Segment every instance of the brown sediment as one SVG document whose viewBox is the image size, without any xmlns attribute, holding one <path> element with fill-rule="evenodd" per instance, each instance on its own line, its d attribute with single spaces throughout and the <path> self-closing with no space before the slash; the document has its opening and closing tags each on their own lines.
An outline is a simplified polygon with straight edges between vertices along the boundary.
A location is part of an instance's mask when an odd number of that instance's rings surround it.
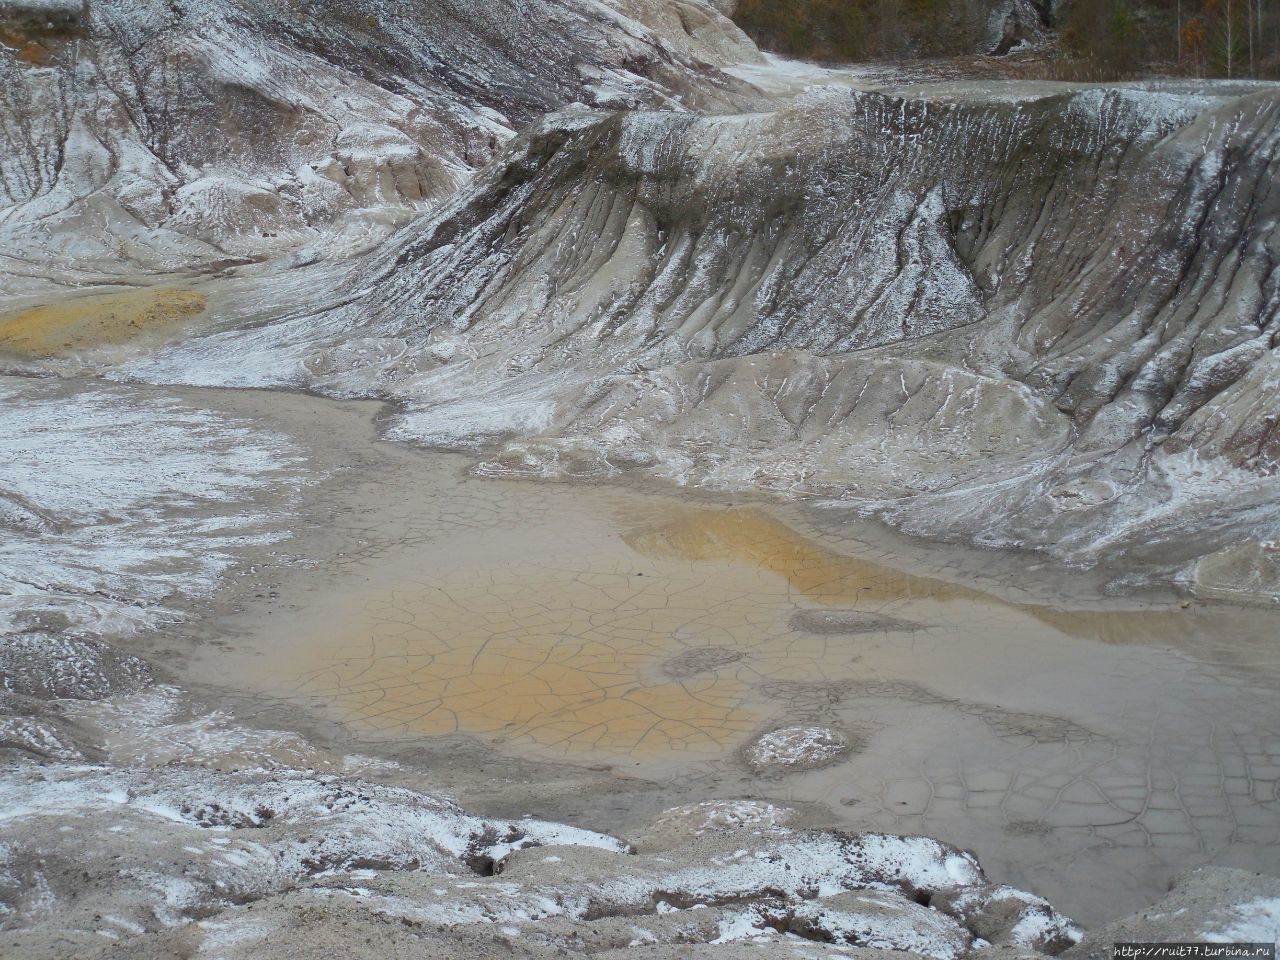
<svg viewBox="0 0 1280 960">
<path fill-rule="evenodd" d="M 122 293 L 88 296 L 32 308 L 0 320 L 0 351 L 33 356 L 47 356 L 100 346 L 120 345 L 148 336 L 168 336 L 177 333 L 189 322 L 204 313 L 208 299 L 205 294 L 176 288 L 147 288 Z"/>
<path fill-rule="evenodd" d="M 827 605 L 859 599 L 870 601 L 910 598 L 952 599 L 984 596 L 976 591 L 931 578 L 916 576 L 832 550 L 804 536 L 761 510 L 750 508 L 691 511 L 667 524 L 634 531 L 624 538 L 633 549 L 645 556 L 702 561 L 748 562 L 785 578 L 792 588 L 810 599 Z"/>
<path fill-rule="evenodd" d="M 17 57 L 26 63 L 35 66 L 44 66 L 48 64 L 50 59 L 50 53 L 47 47 L 35 40 L 25 36 L 17 30 L 11 29 L 0 29 L 0 44 L 11 49 Z"/>
<path fill-rule="evenodd" d="M 388 586 L 368 588 L 314 618 L 300 635 L 288 629 L 266 670 L 310 700 L 360 724 L 384 730 L 434 734 L 464 732 L 540 748 L 615 756 L 704 753 L 725 756 L 779 706 L 756 691 L 763 682 L 815 682 L 832 676 L 855 679 L 857 659 L 842 638 L 788 628 L 800 592 L 803 600 L 897 602 L 906 597 L 940 599 L 981 594 L 834 553 L 759 511 L 690 509 L 673 523 L 608 520 L 609 526 L 559 545 L 545 530 L 511 528 L 505 543 L 508 559 L 491 556 L 460 568 L 448 562 L 449 550 L 412 551 L 374 576 Z M 571 513 L 558 518 L 570 530 L 584 521 Z M 456 545 L 460 556 L 470 555 L 474 545 L 463 540 Z M 578 538 L 588 553 L 573 557 Z"/>
<path fill-rule="evenodd" d="M 904 600 L 965 600 L 983 603 L 1002 603 L 983 591 L 931 577 L 916 575 L 833 550 L 807 537 L 758 508 L 737 508 L 722 510 L 692 510 L 667 524 L 633 531 L 623 539 L 642 555 L 674 560 L 748 562 L 785 578 L 794 590 L 825 607 Z M 1158 639 L 1169 640 L 1188 633 L 1194 618 L 1181 611 L 1062 610 L 1046 604 L 1021 604 L 1009 602 L 1007 606 L 1021 611 L 1066 634 L 1111 643 Z M 847 629 L 841 629 L 838 619 L 802 612 L 796 626 L 814 632 L 847 633 L 918 629 L 920 625 L 855 610 L 844 611 Z M 819 620 L 825 620 L 820 630 L 813 630 Z"/>
<path fill-rule="evenodd" d="M 379 727 L 438 734 L 461 731 L 568 750 L 616 753 L 695 750 L 722 747 L 746 735 L 758 720 L 744 705 L 746 688 L 738 659 L 724 657 L 695 675 L 677 679 L 661 667 L 701 648 L 697 639 L 681 640 L 678 632 L 697 614 L 671 601 L 674 583 L 659 577 L 549 578 L 532 568 L 501 582 L 477 577 L 454 577 L 433 585 L 404 584 L 390 592 L 374 591 L 357 617 L 321 644 L 324 666 L 305 675 L 301 690 L 335 706 L 350 718 Z M 341 656 L 342 636 L 360 649 Z"/>
<path fill-rule="evenodd" d="M 559 753 L 609 756 L 726 755 L 766 719 L 789 706 L 766 692 L 779 684 L 864 683 L 867 667 L 856 635 L 876 634 L 895 645 L 933 629 L 962 645 L 989 631 L 1007 645 L 1024 636 L 1088 635 L 1099 629 L 1136 636 L 1149 630 L 1150 613 L 1093 613 L 1077 624 L 1072 613 L 1010 603 L 975 589 L 838 552 L 758 509 L 679 507 L 674 519 L 619 515 L 601 505 L 579 511 L 561 502 L 552 519 L 522 525 L 513 515 L 499 543 L 459 534 L 450 546 L 418 547 L 371 567 L 371 584 L 352 594 L 331 596 L 300 632 L 286 627 L 266 668 L 274 688 L 288 687 L 343 718 L 377 730 L 439 735 L 460 732 Z M 816 628 L 805 617 L 836 617 L 838 629 Z"/>
</svg>

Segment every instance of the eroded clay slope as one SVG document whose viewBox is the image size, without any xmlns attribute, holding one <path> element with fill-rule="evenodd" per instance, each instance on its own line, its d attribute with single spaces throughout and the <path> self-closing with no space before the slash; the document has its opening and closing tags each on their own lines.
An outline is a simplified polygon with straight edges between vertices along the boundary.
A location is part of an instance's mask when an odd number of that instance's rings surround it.
<svg viewBox="0 0 1280 960">
<path fill-rule="evenodd" d="M 759 486 L 855 501 L 919 533 L 1049 549 L 1073 561 L 1125 554 L 1173 569 L 1232 544 L 1265 540 L 1274 531 L 1277 307 L 1277 96 L 1271 88 L 1192 87 L 995 91 L 961 97 L 939 87 L 904 96 L 816 87 L 772 112 L 728 115 L 570 110 L 550 115 L 442 211 L 369 259 L 348 284 L 349 302 L 252 335 L 255 354 L 273 356 L 268 381 L 403 401 L 396 436 L 450 445 L 503 444 L 486 469 L 532 475 L 606 475 L 638 468 L 683 482 L 725 487 Z M 229 335 L 130 368 L 148 378 L 218 383 L 247 376 L 222 357 L 239 342 Z"/>
<path fill-rule="evenodd" d="M 365 245 L 456 190 L 528 121 L 569 101 L 603 106 L 720 109 L 743 100 L 742 85 L 717 72 L 716 65 L 759 56 L 730 22 L 697 3 L 436 0 L 365 0 L 354 4 L 229 0 L 196 3 L 122 0 L 5 0 L 0 3 L 0 245 L 9 293 L 45 281 L 208 267 L 303 247 L 303 258 Z"/>
</svg>

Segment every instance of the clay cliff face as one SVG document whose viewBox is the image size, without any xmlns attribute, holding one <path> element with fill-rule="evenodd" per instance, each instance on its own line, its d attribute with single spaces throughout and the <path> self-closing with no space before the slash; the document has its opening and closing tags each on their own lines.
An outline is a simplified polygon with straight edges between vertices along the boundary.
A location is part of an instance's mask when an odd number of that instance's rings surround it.
<svg viewBox="0 0 1280 960">
<path fill-rule="evenodd" d="M 773 114 L 743 118 L 616 117 L 572 134 L 523 189 L 519 229 L 499 236 L 489 208 L 468 232 L 456 216 L 407 248 L 382 280 L 391 310 L 414 315 L 418 329 L 464 330 L 473 345 L 491 328 L 534 332 L 506 366 L 580 371 L 589 357 L 616 368 L 556 404 L 539 460 L 561 461 L 565 449 L 605 460 L 618 448 L 663 449 L 657 469 L 701 482 L 751 482 L 877 501 L 912 529 L 1050 549 L 1073 560 L 1115 550 L 1189 557 L 1244 534 L 1267 513 L 1277 461 L 1275 354 L 1280 302 L 1276 257 L 1277 99 L 1273 93 L 1088 91 L 1019 102 L 950 102 L 942 90 L 913 100 L 872 94 L 835 95 Z M 418 264 L 464 280 L 465 304 L 409 280 Z M 1175 542 L 1191 528 L 1199 534 L 1190 550 Z"/>
</svg>

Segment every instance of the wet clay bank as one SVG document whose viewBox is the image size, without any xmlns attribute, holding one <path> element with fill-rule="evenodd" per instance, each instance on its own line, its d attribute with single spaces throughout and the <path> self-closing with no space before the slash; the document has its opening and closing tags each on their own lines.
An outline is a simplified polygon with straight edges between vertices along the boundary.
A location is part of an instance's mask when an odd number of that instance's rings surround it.
<svg viewBox="0 0 1280 960">
<path fill-rule="evenodd" d="M 926 834 L 976 851 L 993 877 L 1030 888 L 1089 926 L 1151 903 L 1177 874 L 1204 862 L 1270 870 L 1280 838 L 1280 749 L 1273 692 L 1280 672 L 1272 611 L 1183 602 L 1169 594 L 1117 600 L 1100 589 L 1106 575 L 1087 578 L 993 552 L 978 554 L 912 543 L 870 526 L 836 522 L 822 510 L 744 500 L 702 499 L 615 485 L 546 484 L 476 478 L 468 459 L 376 441 L 370 406 L 267 394 L 187 391 L 200 402 L 246 413 L 304 444 L 319 480 L 305 491 L 287 562 L 263 549 L 231 585 L 201 607 L 203 618 L 138 646 L 193 686 L 231 691 L 242 712 L 261 708 L 368 752 L 414 750 L 426 744 L 473 743 L 480 747 L 432 753 L 431 776 L 453 782 L 465 804 L 481 813 L 511 797 L 449 772 L 450 763 L 475 764 L 475 748 L 523 764 L 590 767 L 601 781 L 629 776 L 624 792 L 592 788 L 565 805 L 558 773 L 540 794 L 535 767 L 522 767 L 524 810 L 623 835 L 653 812 L 655 783 L 668 800 L 755 797 L 797 804 L 820 826 Z"/>
</svg>

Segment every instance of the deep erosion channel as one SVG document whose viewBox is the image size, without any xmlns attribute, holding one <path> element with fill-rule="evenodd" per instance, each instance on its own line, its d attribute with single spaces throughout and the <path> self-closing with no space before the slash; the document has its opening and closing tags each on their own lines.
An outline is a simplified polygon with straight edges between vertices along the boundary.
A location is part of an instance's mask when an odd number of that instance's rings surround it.
<svg viewBox="0 0 1280 960">
<path fill-rule="evenodd" d="M 478 811 L 513 800 L 474 775 L 475 750 L 522 766 L 521 810 L 620 834 L 652 813 L 657 784 L 666 802 L 749 796 L 797 804 L 815 826 L 927 834 L 975 851 L 994 878 L 1034 890 L 1089 927 L 1152 902 L 1175 875 L 1204 862 L 1268 870 L 1280 839 L 1280 752 L 1274 695 L 1280 664 L 1269 610 L 1183 602 L 1171 593 L 1111 598 L 1101 588 L 1106 572 L 1086 577 L 1019 557 L 933 546 L 832 517 L 820 507 L 690 495 L 619 485 L 552 484 L 476 478 L 468 458 L 377 440 L 377 407 L 271 393 L 187 390 L 183 399 L 239 415 L 295 440 L 318 481 L 304 489 L 291 542 L 251 549 L 237 577 L 195 611 L 199 616 L 135 645 L 194 689 L 220 691 L 242 716 L 255 711 L 366 753 L 430 756 L 431 773 Z M 592 770 L 597 785 L 569 803 L 527 771 L 567 765 Z M 789 766 L 753 743 L 778 729 L 808 742 L 804 761 Z M 599 789 L 611 777 L 631 786 Z"/>
</svg>

